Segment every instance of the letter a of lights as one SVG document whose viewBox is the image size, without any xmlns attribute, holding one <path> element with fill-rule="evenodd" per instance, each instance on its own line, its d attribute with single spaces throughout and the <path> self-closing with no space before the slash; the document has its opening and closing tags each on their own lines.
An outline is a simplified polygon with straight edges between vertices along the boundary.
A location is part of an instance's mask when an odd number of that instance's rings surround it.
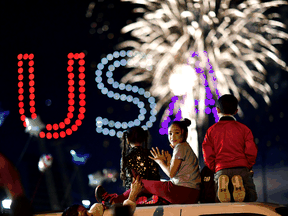
<svg viewBox="0 0 288 216">
<path fill-rule="evenodd" d="M 78 130 L 78 128 L 82 123 L 83 118 L 84 120 L 85 106 L 86 102 L 85 101 L 86 96 L 85 93 L 85 82 L 84 80 L 85 76 L 84 71 L 85 73 L 84 60 L 85 54 L 81 52 L 82 53 L 69 53 L 67 57 L 68 57 L 68 65 L 67 69 L 68 73 L 68 110 L 67 117 L 63 121 L 59 123 L 49 124 L 45 125 L 48 132 L 41 131 L 39 134 L 40 138 L 54 139 L 63 138 L 69 135 Z M 18 91 L 19 95 L 18 98 L 19 102 L 18 104 L 19 108 L 20 118 L 23 122 L 24 127 L 26 127 L 25 117 L 24 102 L 24 88 L 23 77 L 24 79 L 23 71 L 23 61 L 28 61 L 29 83 L 29 96 L 30 102 L 29 102 L 31 117 L 34 120 L 37 116 L 35 106 L 34 69 L 34 54 L 20 54 L 17 56 L 18 60 L 18 87 L 19 87 Z M 74 74 L 73 70 L 74 60 L 78 60 L 79 68 L 78 66 L 79 76 L 79 105 L 80 105 L 78 117 L 73 125 L 69 126 L 74 115 L 74 106 L 75 101 L 74 86 Z"/>
<path fill-rule="evenodd" d="M 205 87 L 206 94 L 205 105 L 207 106 L 204 111 L 207 115 L 211 113 L 212 112 L 214 116 L 216 122 L 220 121 L 219 120 L 219 116 L 218 118 L 216 107 L 211 108 L 210 105 L 212 106 L 215 105 L 215 101 L 213 98 L 213 96 L 209 87 L 207 77 L 204 73 L 204 68 L 200 67 L 200 63 L 199 61 L 194 65 L 196 65 L 195 72 L 200 74 L 200 78 L 202 81 L 202 83 Z M 172 96 L 170 104 L 169 102 L 169 107 L 165 114 L 163 122 L 161 122 L 161 126 L 163 126 L 159 129 L 159 133 L 162 135 L 167 134 L 168 136 L 168 125 L 171 120 L 170 116 L 173 114 L 174 105 L 179 98 L 176 96 Z M 209 58 L 207 56 L 207 52 L 203 50 L 203 54 L 206 56 L 207 64 L 206 62 L 206 67 L 209 71 L 210 77 L 212 82 L 217 94 L 218 98 L 220 97 L 219 92 L 217 89 L 217 82 L 215 74 L 213 70 L 212 71 L 212 66 L 209 62 Z M 175 117 L 174 121 L 177 120 L 177 121 L 181 120 L 182 116 L 181 114 L 181 110 L 179 109 Z M 192 57 L 199 56 L 199 52 L 190 52 L 191 56 Z M 199 100 L 195 100 L 195 105 L 199 105 Z M 199 111 L 196 107 L 194 112 L 198 113 Z M 183 101 L 179 102 L 183 104 Z"/>
</svg>

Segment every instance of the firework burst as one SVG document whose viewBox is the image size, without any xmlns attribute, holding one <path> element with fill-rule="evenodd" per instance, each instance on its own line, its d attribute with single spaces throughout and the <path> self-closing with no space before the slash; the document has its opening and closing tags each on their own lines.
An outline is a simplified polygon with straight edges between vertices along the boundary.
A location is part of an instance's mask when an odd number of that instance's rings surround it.
<svg viewBox="0 0 288 216">
<path fill-rule="evenodd" d="M 134 82 L 147 81 L 151 83 L 150 93 L 158 98 L 157 109 L 168 103 L 174 95 L 180 96 L 175 110 L 181 109 L 182 117 L 187 117 L 191 119 L 189 142 L 196 153 L 198 153 L 198 142 L 196 126 L 201 127 L 206 119 L 205 109 L 207 94 L 207 88 L 202 84 L 206 78 L 213 97 L 232 92 L 240 101 L 240 95 L 244 96 L 256 109 L 258 105 L 254 98 L 245 90 L 248 86 L 258 93 L 262 95 L 266 103 L 270 103 L 269 95 L 273 92 L 265 79 L 267 72 L 264 65 L 272 61 L 287 71 L 287 66 L 281 59 L 277 46 L 288 38 L 285 32 L 285 25 L 281 22 L 279 13 L 269 12 L 271 8 L 276 8 L 283 5 L 287 5 L 287 1 L 274 1 L 262 2 L 258 0 L 235 1 L 227 0 L 148 0 L 123 0 L 141 5 L 134 11 L 143 13 L 143 17 L 123 28 L 121 32 L 126 33 L 130 32 L 135 39 L 119 44 L 119 48 L 132 48 L 135 54 L 129 61 L 128 67 L 134 68 L 127 75 L 122 78 L 122 82 Z M 203 68 L 202 73 L 197 72 L 198 67 Z M 217 88 L 212 77 L 217 78 Z M 211 74 L 211 65 L 213 69 L 213 77 Z M 164 112 L 164 117 L 170 112 Z M 241 108 L 238 113 L 242 115 Z M 193 56 L 195 52 L 199 54 Z"/>
</svg>

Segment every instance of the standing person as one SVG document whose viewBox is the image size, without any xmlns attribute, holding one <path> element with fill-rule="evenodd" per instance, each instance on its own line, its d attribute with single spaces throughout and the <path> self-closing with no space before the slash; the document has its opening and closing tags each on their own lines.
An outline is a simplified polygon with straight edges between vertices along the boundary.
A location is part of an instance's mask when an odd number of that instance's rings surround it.
<svg viewBox="0 0 288 216">
<path fill-rule="evenodd" d="M 199 198 L 201 178 L 200 179 L 199 164 L 198 159 L 190 146 L 186 141 L 188 134 L 188 127 L 192 122 L 186 118 L 184 121 L 174 121 L 168 130 L 168 134 L 170 145 L 173 149 L 173 153 L 172 157 L 168 152 L 160 151 L 156 146 L 156 149 L 152 148 L 150 158 L 154 160 L 162 169 L 171 180 L 166 182 L 141 179 L 143 189 L 142 193 L 147 193 L 156 195 L 173 204 L 190 204 L 197 203 Z M 130 190 L 128 190 L 121 195 L 113 194 L 107 194 L 107 193 L 102 186 L 101 190 L 96 190 L 96 197 L 99 202 L 104 202 L 112 204 L 121 202 L 129 196 Z"/>
<path fill-rule="evenodd" d="M 233 184 L 233 197 L 234 201 L 239 202 L 245 201 L 252 202 L 257 200 L 257 195 L 254 182 L 253 181 L 253 176 L 252 167 L 255 163 L 257 155 L 257 149 L 252 132 L 248 127 L 241 123 L 237 122 L 234 116 L 238 111 L 237 107 L 238 105 L 238 101 L 234 95 L 227 94 L 222 96 L 218 99 L 216 107 L 219 114 L 221 116 L 219 121 L 213 125 L 207 130 L 202 146 L 204 161 L 208 168 L 214 172 L 215 188 L 218 200 L 221 202 L 230 202 L 231 198 L 230 192 Z M 232 185 L 228 183 L 232 180 Z"/>
</svg>

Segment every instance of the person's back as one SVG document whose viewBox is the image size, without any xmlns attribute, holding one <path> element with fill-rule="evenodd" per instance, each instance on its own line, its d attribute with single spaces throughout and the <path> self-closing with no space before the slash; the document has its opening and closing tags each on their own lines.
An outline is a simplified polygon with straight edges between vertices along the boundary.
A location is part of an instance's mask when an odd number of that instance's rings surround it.
<svg viewBox="0 0 288 216">
<path fill-rule="evenodd" d="M 125 186 L 127 190 L 129 189 L 131 184 L 133 180 L 133 175 L 132 170 L 133 170 L 138 174 L 139 174 L 142 179 L 153 180 L 160 180 L 160 177 L 158 165 L 151 159 L 147 156 L 151 156 L 150 150 L 146 149 L 141 146 L 134 146 L 129 152 L 126 156 L 127 166 L 126 164 L 125 171 L 126 171 Z"/>
<path fill-rule="evenodd" d="M 205 164 L 215 173 L 216 190 L 218 190 L 217 195 L 220 202 L 229 202 L 231 198 L 229 191 L 233 187 L 233 197 L 234 201 L 257 201 L 257 196 L 255 186 L 252 179 L 253 173 L 250 171 L 255 163 L 257 155 L 257 149 L 252 132 L 248 127 L 241 123 L 237 122 L 233 116 L 237 113 L 238 100 L 232 95 L 224 95 L 218 99 L 217 110 L 222 116 L 218 122 L 211 126 L 207 131 L 202 145 Z M 231 179 L 232 185 L 228 183 Z"/>
<path fill-rule="evenodd" d="M 257 149 L 255 145 L 253 136 L 251 130 L 245 125 L 241 123 L 236 121 L 230 117 L 221 117 L 220 121 L 211 126 L 207 132 L 209 136 L 213 138 L 212 142 L 213 144 L 216 157 L 215 162 L 215 172 L 225 168 L 242 167 L 247 167 L 251 169 L 255 162 L 255 155 L 257 155 Z"/>
</svg>

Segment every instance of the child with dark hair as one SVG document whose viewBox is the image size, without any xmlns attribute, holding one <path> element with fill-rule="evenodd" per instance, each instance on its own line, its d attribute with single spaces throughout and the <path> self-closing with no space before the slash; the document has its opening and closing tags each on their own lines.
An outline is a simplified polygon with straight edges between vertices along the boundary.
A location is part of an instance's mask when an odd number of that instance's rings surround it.
<svg viewBox="0 0 288 216">
<path fill-rule="evenodd" d="M 141 127 L 140 126 L 132 127 L 123 133 L 122 140 L 122 149 L 121 166 L 121 170 L 120 177 L 123 181 L 123 186 L 125 186 L 126 190 L 129 190 L 131 185 L 133 176 L 131 171 L 133 170 L 139 174 L 142 179 L 155 180 L 160 180 L 160 177 L 158 165 L 151 159 L 148 157 L 152 155 L 148 149 L 148 144 L 149 132 Z"/>
<path fill-rule="evenodd" d="M 237 108 L 238 104 L 236 97 L 230 94 L 226 94 L 219 98 L 216 105 L 217 111 L 220 116 L 220 120 L 209 128 L 206 133 L 202 146 L 204 161 L 207 167 L 215 173 L 214 177 L 215 183 L 216 196 L 220 202 L 231 202 L 231 197 L 230 192 L 233 187 L 233 200 L 236 202 L 252 202 L 257 200 L 257 195 L 254 182 L 253 181 L 253 174 L 252 167 L 255 163 L 257 155 L 257 147 L 254 141 L 253 135 L 250 129 L 245 125 L 236 121 L 235 117 L 233 115 L 237 114 L 238 110 Z"/>
<path fill-rule="evenodd" d="M 143 189 L 141 193 L 146 193 L 156 195 L 170 203 L 175 204 L 190 204 L 197 203 L 199 198 L 201 178 L 200 179 L 199 164 L 198 159 L 190 146 L 186 141 L 188 133 L 188 127 L 192 122 L 186 118 L 184 121 L 174 121 L 168 130 L 168 134 L 170 145 L 173 149 L 173 156 L 163 150 L 161 152 L 156 146 L 156 149 L 152 148 L 150 158 L 160 165 L 162 169 L 170 179 L 170 181 L 158 181 L 141 179 Z M 103 202 L 109 204 L 120 203 L 130 195 L 130 189 L 121 195 L 113 194 L 108 194 L 103 187 L 98 187 L 95 192 L 98 202 Z M 137 173 L 132 177 L 134 177 L 138 174 Z"/>
</svg>

